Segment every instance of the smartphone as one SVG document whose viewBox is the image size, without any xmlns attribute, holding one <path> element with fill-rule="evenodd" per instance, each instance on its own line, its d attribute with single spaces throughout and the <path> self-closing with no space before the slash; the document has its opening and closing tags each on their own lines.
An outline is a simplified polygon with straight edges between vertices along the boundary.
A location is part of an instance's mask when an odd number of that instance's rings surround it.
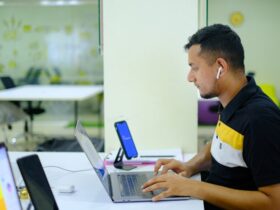
<svg viewBox="0 0 280 210">
<path fill-rule="evenodd" d="M 53 194 L 45 173 L 43 169 L 42 165 L 37 154 L 34 155 L 30 155 L 22 158 L 17 159 L 17 163 L 18 165 L 27 189 L 29 193 L 32 203 L 35 209 L 36 210 L 58 210 L 58 207 Z"/>
<path fill-rule="evenodd" d="M 117 133 L 123 150 L 126 158 L 129 159 L 134 158 L 138 156 L 138 153 L 135 145 L 131 134 L 127 123 L 126 121 L 119 121 L 114 123 L 115 127 Z"/>
</svg>

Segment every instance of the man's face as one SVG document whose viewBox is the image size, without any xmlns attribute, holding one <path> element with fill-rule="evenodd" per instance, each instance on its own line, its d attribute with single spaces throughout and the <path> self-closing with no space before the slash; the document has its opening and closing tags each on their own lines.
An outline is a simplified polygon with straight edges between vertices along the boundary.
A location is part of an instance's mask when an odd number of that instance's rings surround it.
<svg viewBox="0 0 280 210">
<path fill-rule="evenodd" d="M 194 84 L 198 89 L 202 98 L 210 98 L 214 97 L 218 95 L 217 88 L 217 80 L 216 78 L 218 66 L 216 62 L 210 66 L 207 62 L 206 58 L 205 58 L 199 54 L 201 49 L 200 50 L 200 45 L 192 45 L 188 51 L 188 58 L 190 69 L 187 78 L 189 82 L 193 82 Z"/>
</svg>

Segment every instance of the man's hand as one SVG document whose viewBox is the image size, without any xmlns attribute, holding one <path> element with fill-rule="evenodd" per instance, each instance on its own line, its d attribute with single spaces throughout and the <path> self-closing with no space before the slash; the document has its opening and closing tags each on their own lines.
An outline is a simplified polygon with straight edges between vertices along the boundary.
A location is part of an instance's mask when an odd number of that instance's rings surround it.
<svg viewBox="0 0 280 210">
<path fill-rule="evenodd" d="M 224 209 L 234 209 L 243 210 L 247 209 L 262 210 L 266 209 L 275 210 L 280 210 L 280 193 L 279 195 L 280 188 L 280 184 L 278 184 L 262 187 L 258 190 L 254 191 L 243 190 L 239 190 L 225 187 L 209 183 L 202 182 L 184 177 L 177 174 L 164 174 L 158 176 L 151 179 L 142 185 L 143 192 L 149 192 L 154 191 L 159 189 L 163 189 L 164 191 L 157 195 L 153 197 L 153 201 L 158 201 L 164 198 L 172 196 L 189 196 L 203 200 Z"/>
<path fill-rule="evenodd" d="M 165 174 L 169 171 L 167 170 L 172 170 L 176 173 L 186 177 L 189 177 L 201 171 L 210 169 L 211 163 L 211 143 L 208 143 L 203 149 L 202 151 L 197 154 L 197 155 L 187 162 L 184 163 L 180 161 L 172 159 L 159 159 L 156 163 L 154 169 L 154 175 L 157 175 L 161 167 L 162 167 L 162 169 L 161 174 Z"/>
<path fill-rule="evenodd" d="M 189 177 L 192 175 L 192 171 L 190 167 L 189 167 L 184 163 L 180 161 L 173 159 L 159 159 L 156 163 L 154 169 L 154 175 L 158 175 L 158 173 L 161 167 L 162 167 L 162 170 L 160 174 L 165 174 L 170 170 L 174 171 L 176 173 L 184 176 Z"/>
<path fill-rule="evenodd" d="M 191 183 L 195 181 L 184 177 L 177 174 L 164 174 L 159 176 L 158 176 L 151 179 L 142 185 L 143 192 L 149 192 L 160 189 L 165 189 L 164 191 L 157 195 L 153 197 L 152 201 L 157 201 L 167 197 L 174 196 L 187 196 L 189 195 L 189 191 L 191 188 Z"/>
</svg>

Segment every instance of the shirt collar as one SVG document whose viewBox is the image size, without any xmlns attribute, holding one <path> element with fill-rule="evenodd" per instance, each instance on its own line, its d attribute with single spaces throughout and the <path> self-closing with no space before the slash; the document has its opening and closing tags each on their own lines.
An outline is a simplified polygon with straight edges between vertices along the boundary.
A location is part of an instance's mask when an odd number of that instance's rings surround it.
<svg viewBox="0 0 280 210">
<path fill-rule="evenodd" d="M 236 111 L 252 96 L 257 92 L 258 88 L 253 77 L 247 76 L 247 80 L 248 82 L 239 92 L 229 103 L 222 111 L 221 114 L 221 119 L 225 122 L 227 122 Z"/>
</svg>

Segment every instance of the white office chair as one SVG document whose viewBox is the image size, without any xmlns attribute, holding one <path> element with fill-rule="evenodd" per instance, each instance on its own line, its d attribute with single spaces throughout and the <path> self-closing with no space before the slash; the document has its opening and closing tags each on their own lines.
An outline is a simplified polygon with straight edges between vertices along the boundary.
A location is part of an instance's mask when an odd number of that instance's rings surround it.
<svg viewBox="0 0 280 210">
<path fill-rule="evenodd" d="M 2 101 L 0 103 L 0 124 L 2 128 L 3 136 L 2 140 L 4 140 L 7 145 L 10 144 L 15 144 L 17 139 L 22 137 L 26 138 L 28 134 L 24 129 L 23 133 L 18 134 L 14 135 L 13 133 L 13 137 L 9 140 L 6 128 L 14 123 L 19 121 L 23 121 L 24 122 L 29 120 L 29 118 L 27 114 L 20 108 L 18 107 L 14 104 L 10 102 L 6 102 Z"/>
</svg>

